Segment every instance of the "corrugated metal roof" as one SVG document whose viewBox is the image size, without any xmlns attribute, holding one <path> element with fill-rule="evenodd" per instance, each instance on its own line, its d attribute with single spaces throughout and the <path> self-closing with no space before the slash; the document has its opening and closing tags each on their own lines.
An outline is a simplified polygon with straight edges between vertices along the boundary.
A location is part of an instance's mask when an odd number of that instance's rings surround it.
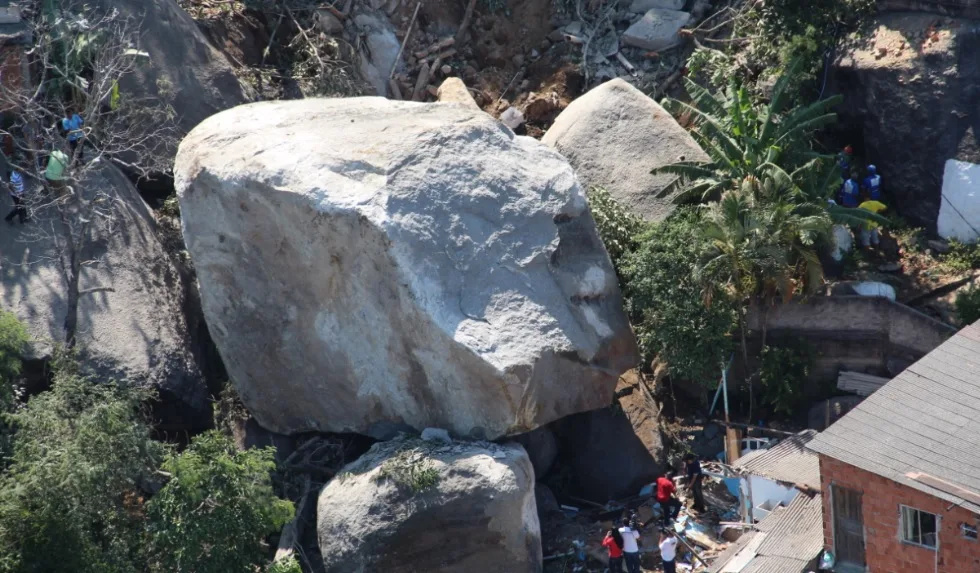
<svg viewBox="0 0 980 573">
<path fill-rule="evenodd" d="M 819 433 L 814 430 L 806 430 L 794 436 L 783 440 L 771 448 L 739 459 L 734 463 L 735 467 L 745 472 L 775 480 L 802 486 L 817 491 L 821 488 L 818 456 L 806 448 L 807 444 Z"/>
<path fill-rule="evenodd" d="M 889 382 L 889 379 L 857 372 L 841 371 L 838 376 L 838 381 L 837 386 L 839 390 L 850 392 L 866 397 L 869 396 Z"/>
<path fill-rule="evenodd" d="M 974 492 L 980 492 L 980 322 L 965 328 L 895 378 L 810 442 L 807 448 L 979 513 L 980 506 L 958 496 L 941 491 L 906 477 L 909 472 L 925 473 Z"/>
<path fill-rule="evenodd" d="M 762 535 L 766 536 L 754 551 L 754 555 L 738 573 L 803 573 L 819 555 L 823 548 L 822 497 L 818 494 L 810 495 L 800 492 L 788 506 L 774 511 L 756 525 L 757 532 L 748 532 L 718 557 L 710 569 L 711 573 L 719 573 L 743 551 L 750 550 L 752 538 Z"/>
</svg>

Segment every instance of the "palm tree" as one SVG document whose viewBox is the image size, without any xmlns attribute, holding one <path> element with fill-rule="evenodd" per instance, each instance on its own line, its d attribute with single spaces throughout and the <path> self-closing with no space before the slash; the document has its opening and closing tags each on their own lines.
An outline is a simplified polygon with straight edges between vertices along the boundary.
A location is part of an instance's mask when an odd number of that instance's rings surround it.
<svg viewBox="0 0 980 573">
<path fill-rule="evenodd" d="M 744 365 L 749 363 L 746 330 L 746 301 L 759 297 L 765 314 L 778 296 L 786 301 L 799 291 L 812 292 L 823 283 L 823 270 L 815 249 L 818 240 L 829 235 L 832 225 L 829 214 L 823 209 L 808 203 L 795 203 L 785 200 L 786 193 L 777 178 L 761 180 L 750 177 L 745 179 L 738 189 L 724 193 L 719 201 L 711 205 L 705 218 L 704 232 L 711 244 L 696 269 L 696 278 L 702 283 L 706 304 L 710 304 L 710 293 L 719 285 L 729 287 L 737 299 L 744 303 L 738 306 L 738 320 Z M 754 403 L 752 377 L 748 377 L 751 419 Z M 766 328 L 764 323 L 762 344 L 766 342 Z"/>
</svg>

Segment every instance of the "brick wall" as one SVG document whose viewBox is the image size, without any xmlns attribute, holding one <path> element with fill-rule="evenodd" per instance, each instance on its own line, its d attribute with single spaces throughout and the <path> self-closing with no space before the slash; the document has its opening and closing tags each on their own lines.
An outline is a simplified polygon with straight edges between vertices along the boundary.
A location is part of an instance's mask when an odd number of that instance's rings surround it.
<svg viewBox="0 0 980 573">
<path fill-rule="evenodd" d="M 862 492 L 862 510 L 865 533 L 866 560 L 869 573 L 935 572 L 940 573 L 980 573 L 980 542 L 963 538 L 960 526 L 963 522 L 976 525 L 978 516 L 959 507 L 949 509 L 950 503 L 820 454 L 820 463 L 824 510 L 824 539 L 827 550 L 833 550 L 833 541 L 831 484 Z M 929 549 L 902 543 L 899 536 L 900 504 L 941 516 L 938 553 Z"/>
</svg>

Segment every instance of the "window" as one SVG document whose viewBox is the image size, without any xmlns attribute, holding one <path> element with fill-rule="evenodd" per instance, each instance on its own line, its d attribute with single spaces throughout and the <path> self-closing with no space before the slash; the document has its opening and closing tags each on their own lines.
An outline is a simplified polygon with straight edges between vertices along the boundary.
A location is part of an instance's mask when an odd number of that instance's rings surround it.
<svg viewBox="0 0 980 573">
<path fill-rule="evenodd" d="M 935 549 L 938 543 L 937 535 L 938 525 L 938 519 L 936 515 L 905 506 L 901 506 L 901 541 L 907 543 Z"/>
<path fill-rule="evenodd" d="M 976 524 L 962 523 L 961 528 L 962 536 L 967 539 L 975 541 L 979 540 L 978 539 L 978 532 Z"/>
</svg>

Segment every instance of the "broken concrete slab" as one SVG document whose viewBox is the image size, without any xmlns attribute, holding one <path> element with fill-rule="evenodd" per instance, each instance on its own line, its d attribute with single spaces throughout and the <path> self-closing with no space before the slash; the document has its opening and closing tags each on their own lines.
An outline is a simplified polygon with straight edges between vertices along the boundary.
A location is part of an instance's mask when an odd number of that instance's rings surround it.
<svg viewBox="0 0 980 573">
<path fill-rule="evenodd" d="M 652 9 L 662 9 L 678 11 L 683 10 L 687 0 L 634 0 L 629 8 L 629 12 L 641 14 L 645 13 Z"/>
<path fill-rule="evenodd" d="M 690 14 L 682 11 L 662 9 L 651 9 L 639 20 L 629 27 L 622 37 L 623 42 L 629 45 L 643 49 L 654 51 L 661 50 L 672 46 L 680 42 L 679 32 L 690 20 Z"/>
</svg>

